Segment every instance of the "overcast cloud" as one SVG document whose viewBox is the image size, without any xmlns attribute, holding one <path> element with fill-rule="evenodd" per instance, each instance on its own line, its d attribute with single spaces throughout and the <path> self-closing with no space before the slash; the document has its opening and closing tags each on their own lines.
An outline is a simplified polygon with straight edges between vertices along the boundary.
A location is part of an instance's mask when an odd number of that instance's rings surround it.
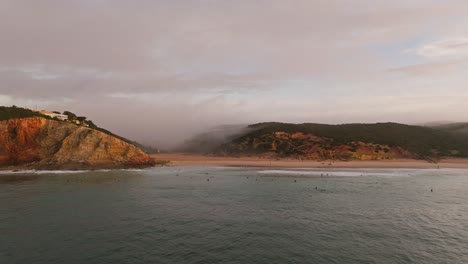
<svg viewBox="0 0 468 264">
<path fill-rule="evenodd" d="M 146 143 L 165 146 L 215 125 L 269 121 L 334 123 L 390 121 L 412 123 L 446 120 L 468 122 L 468 2 L 463 0 L 432 1 L 428 0 L 321 0 L 239 0 L 235 1 L 207 0 L 159 0 L 106 0 L 0 0 L 0 104 L 55 110 L 69 110 L 86 116 L 98 124 L 124 136 Z"/>
</svg>

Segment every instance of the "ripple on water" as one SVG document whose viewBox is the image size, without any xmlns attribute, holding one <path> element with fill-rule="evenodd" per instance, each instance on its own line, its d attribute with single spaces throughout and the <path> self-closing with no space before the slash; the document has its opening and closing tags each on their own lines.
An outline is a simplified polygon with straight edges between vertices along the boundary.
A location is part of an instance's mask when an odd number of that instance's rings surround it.
<svg viewBox="0 0 468 264">
<path fill-rule="evenodd" d="M 8 263 L 261 263 L 467 263 L 468 219 L 468 178 L 465 170 L 358 170 L 354 169 L 326 170 L 288 170 L 196 168 L 179 168 L 164 168 L 160 170 L 88 172 L 54 174 L 22 173 L 0 175 L 0 213 L 0 256 Z M 326 173 L 339 177 L 319 177 Z"/>
</svg>

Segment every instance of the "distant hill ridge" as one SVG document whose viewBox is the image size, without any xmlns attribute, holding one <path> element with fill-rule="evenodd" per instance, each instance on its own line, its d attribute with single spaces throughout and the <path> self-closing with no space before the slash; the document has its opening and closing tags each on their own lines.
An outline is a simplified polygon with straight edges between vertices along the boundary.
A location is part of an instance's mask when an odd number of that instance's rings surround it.
<svg viewBox="0 0 468 264">
<path fill-rule="evenodd" d="M 309 123 L 299 124 L 294 124 L 274 122 L 267 122 L 249 125 L 248 131 L 221 145 L 213 153 L 220 155 L 238 156 L 243 155 L 256 155 L 274 157 L 289 157 L 303 159 L 336 159 L 347 160 L 351 159 L 372 160 L 404 158 L 425 159 L 434 159 L 442 157 L 468 157 L 468 134 L 455 132 L 465 128 L 466 124 L 458 126 L 446 126 L 434 128 L 394 123 L 356 124 L 349 124 L 333 125 Z"/>
</svg>

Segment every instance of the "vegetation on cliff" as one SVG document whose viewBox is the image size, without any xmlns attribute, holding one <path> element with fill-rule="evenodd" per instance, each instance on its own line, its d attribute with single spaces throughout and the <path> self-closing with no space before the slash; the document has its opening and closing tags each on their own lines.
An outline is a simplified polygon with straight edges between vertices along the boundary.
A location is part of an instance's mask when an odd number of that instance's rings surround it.
<svg viewBox="0 0 468 264">
<path fill-rule="evenodd" d="M 4 121 L 6 120 L 22 118 L 33 117 L 41 117 L 49 119 L 51 119 L 51 118 L 36 111 L 29 109 L 14 106 L 10 107 L 0 106 L 0 121 Z"/>
</svg>

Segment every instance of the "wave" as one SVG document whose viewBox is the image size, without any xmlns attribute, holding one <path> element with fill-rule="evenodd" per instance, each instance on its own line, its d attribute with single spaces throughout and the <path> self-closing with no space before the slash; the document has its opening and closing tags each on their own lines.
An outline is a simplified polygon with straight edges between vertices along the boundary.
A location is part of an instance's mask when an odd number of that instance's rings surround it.
<svg viewBox="0 0 468 264">
<path fill-rule="evenodd" d="M 93 172 L 114 172 L 118 171 L 131 172 L 138 172 L 145 171 L 142 169 L 102 169 L 100 170 L 0 170 L 0 175 L 22 174 L 40 174 L 38 175 L 45 174 L 77 174 Z"/>
<path fill-rule="evenodd" d="M 390 177 L 388 176 L 399 177 L 415 176 L 430 175 L 459 175 L 463 174 L 468 175 L 468 169 L 455 169 L 449 168 L 451 169 L 346 169 L 348 170 L 338 169 L 320 170 L 312 169 L 314 170 L 306 169 L 287 169 L 261 170 L 256 172 L 260 174 L 280 176 L 280 175 L 289 176 L 299 176 L 322 177 L 352 177 L 373 176 Z"/>
</svg>

